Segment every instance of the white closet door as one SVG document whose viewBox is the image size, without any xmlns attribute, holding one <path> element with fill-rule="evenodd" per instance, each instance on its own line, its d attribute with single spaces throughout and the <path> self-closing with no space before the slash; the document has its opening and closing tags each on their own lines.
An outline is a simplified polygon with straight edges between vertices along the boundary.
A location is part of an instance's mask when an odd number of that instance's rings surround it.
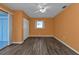
<svg viewBox="0 0 79 59">
<path fill-rule="evenodd" d="M 28 38 L 29 36 L 29 21 L 26 19 L 24 19 L 23 22 L 24 34 L 24 40 Z"/>
</svg>

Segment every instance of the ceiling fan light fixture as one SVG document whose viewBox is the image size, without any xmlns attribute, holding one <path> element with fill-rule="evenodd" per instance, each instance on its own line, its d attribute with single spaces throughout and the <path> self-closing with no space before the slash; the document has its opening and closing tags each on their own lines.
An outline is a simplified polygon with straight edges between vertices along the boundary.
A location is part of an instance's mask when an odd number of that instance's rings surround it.
<svg viewBox="0 0 79 59">
<path fill-rule="evenodd" d="M 42 13 L 45 13 L 46 9 L 40 9 L 41 14 Z"/>
<path fill-rule="evenodd" d="M 49 10 L 50 6 L 49 6 L 45 3 L 40 3 L 42 4 L 38 4 L 37 7 L 38 9 L 35 13 L 39 12 L 44 13 L 47 11 L 48 8 Z"/>
</svg>

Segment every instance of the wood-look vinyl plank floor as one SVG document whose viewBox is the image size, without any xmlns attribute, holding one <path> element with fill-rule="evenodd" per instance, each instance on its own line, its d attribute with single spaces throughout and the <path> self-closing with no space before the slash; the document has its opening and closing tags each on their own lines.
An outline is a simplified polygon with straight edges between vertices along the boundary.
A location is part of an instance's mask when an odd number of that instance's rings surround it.
<svg viewBox="0 0 79 59">
<path fill-rule="evenodd" d="M 27 39 L 26 39 L 23 44 L 19 45 L 17 44 L 13 44 L 5 48 L 0 50 L 0 55 L 77 55 L 77 53 L 76 53 L 64 45 L 60 42 L 54 38 L 50 37 L 31 37 Z"/>
</svg>

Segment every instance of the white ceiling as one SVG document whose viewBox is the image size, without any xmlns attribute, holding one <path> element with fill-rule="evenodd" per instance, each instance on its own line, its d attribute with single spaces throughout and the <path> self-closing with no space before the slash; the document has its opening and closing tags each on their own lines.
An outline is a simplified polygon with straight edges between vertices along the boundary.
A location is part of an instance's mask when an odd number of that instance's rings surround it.
<svg viewBox="0 0 79 59">
<path fill-rule="evenodd" d="M 45 17 L 45 18 L 49 17 L 53 17 L 60 13 L 62 10 L 65 10 L 61 7 L 65 6 L 69 6 L 71 4 L 67 3 L 47 3 L 47 7 L 48 6 L 52 7 L 50 9 L 46 9 L 48 10 L 44 13 L 39 13 L 41 12 L 36 13 L 34 12 L 38 10 L 37 7 L 37 3 L 6 3 L 4 4 L 10 7 L 10 8 L 18 10 L 22 10 L 28 14 L 26 15 L 29 15 L 31 17 L 38 18 Z"/>
</svg>

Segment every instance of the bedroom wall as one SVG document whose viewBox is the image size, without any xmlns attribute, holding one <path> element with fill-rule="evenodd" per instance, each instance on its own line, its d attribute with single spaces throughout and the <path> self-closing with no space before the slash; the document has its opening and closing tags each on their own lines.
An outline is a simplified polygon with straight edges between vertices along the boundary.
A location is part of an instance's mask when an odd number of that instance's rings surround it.
<svg viewBox="0 0 79 59">
<path fill-rule="evenodd" d="M 12 22 L 13 27 L 12 32 L 13 32 L 12 36 L 13 38 L 13 42 L 19 42 L 19 43 L 23 42 L 23 15 L 22 11 L 15 11 L 13 15 L 13 24 Z"/>
<path fill-rule="evenodd" d="M 54 22 L 54 36 L 55 36 L 60 39 L 60 40 L 64 42 L 76 50 L 79 51 L 79 4 L 73 4 L 67 8 L 58 15 L 56 17 L 55 16 L 53 20 L 54 20 L 53 24 Z"/>
<path fill-rule="evenodd" d="M 53 20 L 50 18 L 32 18 L 29 20 L 30 25 L 29 26 L 30 28 L 29 33 L 30 31 L 30 36 L 52 36 L 53 34 Z M 43 20 L 44 22 L 44 28 L 42 29 L 37 29 L 35 25 L 35 22 L 38 20 Z"/>
</svg>

